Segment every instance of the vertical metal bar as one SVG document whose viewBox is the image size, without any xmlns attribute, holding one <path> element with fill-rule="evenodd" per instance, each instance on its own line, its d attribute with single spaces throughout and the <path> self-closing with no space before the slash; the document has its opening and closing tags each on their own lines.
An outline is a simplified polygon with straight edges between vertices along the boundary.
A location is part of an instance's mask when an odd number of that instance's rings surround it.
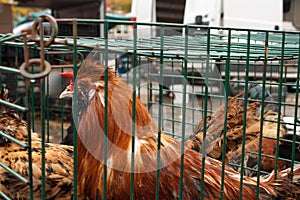
<svg viewBox="0 0 300 200">
<path fill-rule="evenodd" d="M 164 27 L 162 24 L 160 27 L 160 65 L 159 84 L 159 104 L 158 123 L 158 147 L 157 153 L 156 172 L 156 184 L 155 199 L 158 200 L 159 198 L 159 189 L 160 183 L 159 185 L 160 173 L 160 156 L 161 140 L 161 136 L 160 132 L 162 128 L 162 117 L 163 111 L 162 107 L 163 101 L 163 77 L 164 69 L 163 65 L 164 47 Z"/>
<path fill-rule="evenodd" d="M 31 110 L 30 106 L 32 106 L 31 102 L 30 104 L 31 95 L 32 97 L 34 93 L 31 92 L 31 81 L 27 80 L 25 80 L 26 98 L 26 99 L 28 103 L 28 109 L 26 112 L 27 125 L 27 129 L 28 151 L 28 166 L 29 184 L 29 196 L 30 200 L 34 199 L 33 198 L 33 182 L 32 163 L 32 153 L 31 134 L 28 133 L 31 133 Z M 24 38 L 24 56 L 25 62 L 27 61 L 28 64 L 29 55 L 27 41 L 27 39 L 25 35 L 23 36 Z"/>
<path fill-rule="evenodd" d="M 31 100 L 27 102 L 30 102 L 31 106 L 30 104 L 30 110 L 31 108 L 30 112 L 32 113 L 31 116 L 32 131 L 35 131 L 34 115 L 35 111 L 35 102 L 34 95 L 31 95 Z M 34 81 L 32 81 L 30 80 L 30 85 L 31 93 L 34 94 Z M 28 81 L 29 81 L 29 80 L 25 80 Z"/>
<path fill-rule="evenodd" d="M 186 102 L 186 96 L 187 72 L 187 68 L 188 50 L 188 37 L 189 39 L 188 35 L 189 29 L 188 25 L 185 25 L 184 28 L 185 33 L 184 36 L 185 42 L 184 40 L 185 45 L 184 50 L 184 64 L 183 73 L 184 77 L 182 82 L 183 86 L 183 95 L 182 104 L 184 105 L 182 108 L 182 122 L 181 149 L 181 153 L 180 172 L 180 184 L 179 199 L 182 199 L 183 191 L 183 184 L 184 184 L 183 180 L 184 162 L 184 150 L 185 144 L 184 146 L 185 140 L 184 141 L 185 135 L 185 129 L 186 111 L 186 106 L 185 108 Z"/>
<path fill-rule="evenodd" d="M 292 149 L 292 155 L 291 164 L 292 162 L 291 169 L 291 173 L 293 172 L 294 168 L 296 144 L 295 142 L 296 140 L 296 135 L 297 135 L 296 131 L 296 127 L 298 115 L 298 109 L 299 95 L 300 85 L 299 81 L 300 77 L 300 34 L 298 34 L 299 39 L 298 44 L 299 44 L 298 51 L 298 66 L 297 73 L 296 86 L 295 99 L 295 103 L 294 120 L 293 138 Z"/>
<path fill-rule="evenodd" d="M 192 115 L 192 122 L 194 125 L 195 121 L 195 108 L 194 110 L 195 106 L 196 108 L 195 103 L 196 96 L 197 95 L 193 94 L 191 96 L 192 110 L 191 109 Z M 192 85 L 192 90 L 194 94 L 195 85 L 195 78 L 196 76 L 194 70 L 195 72 L 195 68 L 193 63 L 192 68 L 192 74 L 191 83 L 188 83 Z"/>
<path fill-rule="evenodd" d="M 226 150 L 226 145 L 227 137 L 226 139 L 227 125 L 227 121 L 228 109 L 227 104 L 228 106 L 228 100 L 230 89 L 229 81 L 230 73 L 230 62 L 231 44 L 231 29 L 229 29 L 228 32 L 227 56 L 226 63 L 225 83 L 225 103 L 224 118 L 224 122 L 223 126 L 224 130 L 223 134 L 223 138 L 222 157 L 222 175 L 220 189 L 220 199 L 223 199 L 224 197 L 224 192 L 225 168 Z"/>
<path fill-rule="evenodd" d="M 49 122 L 50 116 L 50 112 L 49 105 L 50 107 L 49 96 L 49 76 L 47 76 L 46 79 L 47 83 L 46 86 L 47 84 L 46 93 L 46 115 L 47 131 L 46 129 L 47 137 L 47 141 L 49 144 L 50 140 L 50 126 Z"/>
<path fill-rule="evenodd" d="M 104 132 L 105 136 L 103 141 L 104 151 L 104 163 L 103 186 L 103 199 L 106 200 L 107 196 L 107 162 L 108 142 L 108 137 L 107 139 L 108 133 L 108 106 L 104 106 Z M 105 21 L 104 24 L 104 38 L 105 42 L 104 51 L 104 55 L 105 75 L 104 79 L 105 83 L 104 92 L 105 97 L 104 99 L 105 105 L 108 105 L 108 83 L 109 85 L 108 78 L 108 27 L 109 25 L 107 21 Z"/>
<path fill-rule="evenodd" d="M 42 198 L 45 199 L 46 199 L 46 187 L 45 183 L 46 179 L 45 168 L 45 138 L 46 140 L 45 133 L 45 88 L 44 79 L 41 79 L 40 82 L 41 86 L 40 87 L 40 106 L 41 124 L 41 129 L 42 153 L 42 163 L 41 167 L 42 175 L 41 182 L 42 180 Z"/>
<path fill-rule="evenodd" d="M 64 138 L 64 99 L 60 99 L 60 106 L 61 122 L 61 140 L 65 139 Z M 61 82 L 61 83 L 62 88 L 64 84 L 64 80 L 62 77 Z M 63 72 L 64 71 L 62 67 L 60 71 L 61 72 Z M 61 59 L 64 60 L 64 57 Z M 73 126 L 75 126 L 74 124 L 73 122 Z M 72 126 L 72 121 L 71 124 Z"/>
<path fill-rule="evenodd" d="M 18 65 L 18 59 L 19 53 L 18 52 L 18 48 L 15 48 L 15 52 L 14 52 L 16 57 L 15 58 L 15 68 L 16 68 L 20 67 Z M 18 88 L 18 76 L 20 75 L 17 74 L 14 76 L 16 84 L 16 88 Z M 19 97 L 19 93 L 17 89 L 16 92 L 15 96 L 16 94 L 16 99 L 20 98 Z M 0 47 L 0 51 L 1 53 L 1 49 Z M 1 59 L 1 55 L 0 57 Z"/>
<path fill-rule="evenodd" d="M 150 115 L 153 115 L 153 110 L 151 109 L 152 105 L 153 93 L 152 91 L 153 87 L 152 82 L 148 82 L 147 84 L 148 96 L 147 94 L 148 98 L 148 110 L 150 110 Z M 148 76 L 149 78 L 150 74 L 148 69 Z"/>
<path fill-rule="evenodd" d="M 133 47 L 134 45 L 133 54 L 133 83 L 132 110 L 132 135 L 131 158 L 131 164 L 130 183 L 130 200 L 133 200 L 134 198 L 134 177 L 135 173 L 134 169 L 135 141 L 135 130 L 136 122 L 135 124 L 136 118 L 136 91 L 135 93 L 136 85 L 136 75 L 137 55 L 137 24 L 134 24 L 133 41 Z"/>
<path fill-rule="evenodd" d="M 106 0 L 98 0 L 99 2 L 99 14 L 100 14 L 99 18 L 101 19 L 105 19 L 106 17 Z M 105 32 L 107 29 L 106 30 L 102 23 L 101 22 L 99 29 L 100 27 L 100 37 L 104 38 L 103 37 L 105 36 Z"/>
<path fill-rule="evenodd" d="M 142 97 L 141 96 L 141 78 L 137 78 L 139 79 L 135 81 L 137 81 L 137 84 L 135 87 L 132 88 L 135 90 L 136 90 L 136 87 L 137 85 L 138 92 L 137 90 L 138 94 L 138 98 Z M 139 66 L 138 71 L 139 76 L 137 77 L 141 77 L 142 73 L 141 75 L 141 66 L 140 68 Z M 137 61 L 137 65 L 140 65 L 138 63 Z M 136 59 L 138 58 L 133 58 Z M 140 61 L 139 63 L 141 63 Z M 136 79 L 136 76 L 135 77 Z"/>
<path fill-rule="evenodd" d="M 171 124 L 172 130 L 172 137 L 176 136 L 175 135 L 175 121 L 174 123 L 175 115 L 174 98 L 175 100 L 174 96 L 172 99 L 171 97 L 171 102 L 172 108 L 171 106 L 172 118 L 172 126 Z M 172 73 L 174 69 L 174 62 L 172 62 Z M 172 87 L 173 85 L 174 86 L 174 82 L 173 84 L 174 81 L 172 76 L 172 78 Z M 174 88 L 175 87 L 173 87 L 173 89 L 174 91 Z"/>
<path fill-rule="evenodd" d="M 211 32 L 211 28 L 208 27 L 207 32 L 207 36 L 206 55 L 206 62 L 205 81 L 205 91 L 203 110 L 204 108 L 204 112 L 203 121 L 204 119 L 203 126 L 204 130 L 203 131 L 203 141 L 205 141 L 207 128 L 207 116 L 208 98 L 208 83 L 209 79 L 208 78 L 210 62 L 210 44 L 211 44 L 210 40 Z M 205 167 L 206 149 L 206 144 L 207 143 L 203 142 L 202 151 L 202 160 L 201 179 L 201 186 L 200 193 L 201 191 L 200 198 L 202 200 L 204 199 L 205 189 L 205 181 L 204 183 L 205 176 L 204 171 L 205 173 Z"/>
<path fill-rule="evenodd" d="M 282 91 L 283 81 L 286 83 L 283 79 L 284 63 L 285 47 L 285 36 L 286 38 L 285 32 L 282 32 L 282 39 L 281 54 L 280 73 L 279 83 L 278 98 L 278 107 L 277 126 L 276 142 L 275 153 L 275 158 L 274 175 L 276 180 L 277 178 L 278 161 L 279 151 L 280 133 L 281 117 L 282 95 Z M 275 105 L 274 106 L 275 108 Z"/>
<path fill-rule="evenodd" d="M 73 166 L 74 169 L 73 174 L 73 200 L 77 200 L 77 193 L 78 189 L 77 187 L 78 167 L 78 159 L 77 132 L 77 128 L 74 127 L 73 130 L 73 143 L 74 147 Z M 74 80 L 76 80 L 77 74 L 77 32 L 78 28 L 77 25 L 77 21 L 74 19 L 72 23 L 73 31 L 72 29 L 73 41 L 73 68 Z M 78 110 L 77 105 L 75 102 L 73 105 L 72 111 L 73 109 L 73 114 L 74 126 L 77 124 L 78 120 L 78 114 L 77 116 Z M 74 92 L 73 101 L 76 102 L 77 102 L 78 92 L 77 83 L 78 82 L 74 81 Z"/>
<path fill-rule="evenodd" d="M 42 175 L 41 179 L 42 183 L 42 199 L 46 199 L 46 179 L 45 160 L 45 152 L 46 154 L 45 147 L 45 138 L 46 140 L 45 133 L 45 79 L 43 78 L 44 79 L 40 79 L 40 105 L 41 125 L 41 130 L 42 154 L 42 162 L 41 169 Z M 42 21 L 43 20 L 39 19 L 40 33 L 40 57 L 41 61 L 40 66 L 40 71 L 43 71 L 45 67 L 44 63 L 45 59 L 44 48 L 44 30 L 43 26 Z"/>
<path fill-rule="evenodd" d="M 245 81 L 245 85 L 244 102 L 243 109 L 244 107 L 243 116 L 243 123 L 242 142 L 242 148 L 241 161 L 243 161 L 245 157 L 245 150 L 246 134 L 246 130 L 247 120 L 246 122 L 247 114 L 247 108 L 248 90 L 249 74 L 249 70 L 250 52 L 250 47 L 251 33 L 249 29 L 247 32 L 247 53 L 246 58 L 247 58 L 246 62 Z M 244 167 L 244 162 L 241 162 L 240 179 L 240 186 L 239 200 L 242 200 L 243 188 Z"/>
<path fill-rule="evenodd" d="M 259 142 L 259 148 L 257 149 L 262 149 L 263 128 L 264 118 L 264 114 L 265 100 L 264 96 L 266 91 L 266 85 L 265 87 L 266 79 L 266 70 L 268 62 L 268 48 L 269 32 L 266 32 L 265 35 L 265 54 L 263 70 L 262 95 L 262 101 L 261 108 L 260 125 Z M 261 165 L 261 161 L 262 153 L 260 150 L 258 153 L 257 179 L 256 195 L 256 199 L 259 199 L 259 193 L 260 189 L 259 185 L 260 183 Z"/>
<path fill-rule="evenodd" d="M 34 112 L 35 114 L 35 95 L 31 95 L 31 112 L 30 110 L 31 114 L 31 120 L 32 130 L 35 131 L 35 121 L 34 116 L 35 116 Z M 27 66 L 29 71 L 29 55 L 28 55 L 29 53 L 27 49 L 26 53 L 27 51 L 27 56 L 25 56 L 25 50 L 24 53 L 24 59 L 26 63 L 27 61 Z M 35 80 L 27 80 L 30 81 L 31 92 L 32 94 L 36 93 L 34 91 L 34 86 Z M 33 57 L 34 55 L 34 51 L 37 49 L 30 49 L 30 56 Z M 32 71 L 33 73 L 33 69 L 32 67 Z"/>
<path fill-rule="evenodd" d="M 27 122 L 30 122 L 32 131 L 36 130 L 34 129 L 34 123 L 34 91 L 34 87 L 31 80 L 27 80 L 26 78 L 25 82 L 26 86 L 26 91 L 27 92 L 29 93 L 33 95 L 28 95 L 32 98 L 27 100 L 30 111 L 28 112 L 31 112 L 31 116 L 29 115 L 30 118 L 28 118 L 29 121 Z M 29 70 L 29 52 L 28 48 L 27 39 L 25 35 L 24 36 L 24 45 L 23 49 L 24 53 L 24 62 L 25 60 L 27 70 Z M 30 90 L 28 89 L 32 90 L 29 92 L 27 90 Z"/>
<path fill-rule="evenodd" d="M 33 198 L 33 182 L 32 165 L 32 149 L 31 138 L 31 134 L 28 134 L 31 133 L 31 116 L 30 107 L 27 112 L 26 110 L 27 127 L 27 131 L 28 133 L 27 138 L 28 142 L 28 160 L 29 164 L 28 168 L 29 184 L 29 199 L 32 200 Z M 34 95 L 30 92 L 30 86 L 28 82 L 26 84 L 26 99 L 28 103 L 29 108 L 31 104 L 29 103 L 31 98 L 30 99 L 30 94 Z"/>
</svg>

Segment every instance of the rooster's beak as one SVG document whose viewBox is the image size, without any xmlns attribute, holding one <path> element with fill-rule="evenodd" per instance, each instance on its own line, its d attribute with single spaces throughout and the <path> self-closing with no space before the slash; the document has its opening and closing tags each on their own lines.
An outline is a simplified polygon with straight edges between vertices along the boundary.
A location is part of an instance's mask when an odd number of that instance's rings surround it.
<svg viewBox="0 0 300 200">
<path fill-rule="evenodd" d="M 59 98 L 61 99 L 68 98 L 72 98 L 73 96 L 73 92 L 68 90 L 64 90 L 60 95 Z"/>
</svg>

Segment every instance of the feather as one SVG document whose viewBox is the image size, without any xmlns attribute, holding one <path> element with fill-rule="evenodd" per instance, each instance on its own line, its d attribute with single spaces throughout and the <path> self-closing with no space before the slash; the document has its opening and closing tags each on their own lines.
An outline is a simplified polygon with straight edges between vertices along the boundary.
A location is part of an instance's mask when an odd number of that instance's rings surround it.
<svg viewBox="0 0 300 200">
<path fill-rule="evenodd" d="M 46 199 L 71 199 L 73 195 L 73 147 L 57 144 L 45 143 L 45 157 L 46 179 L 45 183 L 46 189 Z M 29 180 L 29 166 L 28 149 L 20 146 L 7 139 L 3 136 L 0 136 L 0 162 L 13 170 L 24 178 Z M 26 145 L 28 145 L 27 123 L 21 119 L 17 114 L 10 112 L 2 112 L 0 115 L 0 131 L 22 142 Z M 2 167 L 0 169 L 0 190 L 5 194 L 12 199 L 29 199 L 29 186 Z M 33 197 L 40 200 L 42 196 L 41 191 L 42 186 L 41 179 L 42 174 L 41 167 L 42 163 L 41 159 L 42 152 L 41 148 L 42 148 L 41 140 L 37 133 L 31 133 L 31 138 L 32 142 L 31 144 L 33 189 Z"/>
<path fill-rule="evenodd" d="M 60 198 L 71 199 L 73 191 L 73 160 L 72 156 L 73 152 L 73 148 L 69 146 L 58 145 L 54 144 L 47 144 L 45 159 L 46 167 L 46 193 L 47 199 L 56 198 Z M 28 167 L 28 150 L 21 147 L 16 144 L 12 143 L 8 148 L 0 147 L 1 154 L 0 161 L 1 162 L 28 180 L 29 180 Z M 29 199 L 29 186 L 21 181 L 13 175 L 6 171 L 5 169 L 1 168 L 0 171 L 0 180 L 2 191 L 8 196 L 13 199 Z M 41 142 L 33 142 L 32 145 L 33 150 L 32 153 L 32 167 L 34 198 L 41 198 L 41 189 L 42 185 L 41 180 Z"/>
</svg>

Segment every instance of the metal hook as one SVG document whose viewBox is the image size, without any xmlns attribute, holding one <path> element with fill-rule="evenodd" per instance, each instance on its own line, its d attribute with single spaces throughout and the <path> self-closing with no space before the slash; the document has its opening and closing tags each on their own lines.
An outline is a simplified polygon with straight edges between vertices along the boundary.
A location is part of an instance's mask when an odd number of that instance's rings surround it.
<svg viewBox="0 0 300 200">
<path fill-rule="evenodd" d="M 50 63 L 45 60 L 44 60 L 42 64 L 42 60 L 38 58 L 34 58 L 36 59 L 29 59 L 28 62 L 28 66 L 26 62 L 24 62 L 20 67 L 20 71 L 21 75 L 22 75 L 27 78 L 32 79 L 39 79 L 45 77 L 49 74 L 51 70 L 51 66 Z M 44 65 L 44 70 L 38 73 L 29 73 L 28 70 L 29 65 L 35 64 L 37 63 L 41 65 Z"/>
<path fill-rule="evenodd" d="M 24 34 L 24 58 L 25 62 L 20 66 L 20 74 L 27 78 L 31 80 L 39 79 L 43 78 L 49 74 L 51 70 L 51 66 L 45 59 L 45 53 L 44 48 L 46 45 L 50 45 L 54 40 L 55 37 L 57 33 L 57 28 L 55 32 L 55 27 L 52 31 L 51 36 L 48 41 L 44 41 L 44 28 L 42 24 L 42 23 L 45 18 L 50 19 L 46 15 L 34 21 L 33 30 L 32 36 L 33 35 L 31 39 L 33 39 L 40 42 L 40 49 L 41 47 L 40 54 L 40 58 L 29 59 L 28 47 L 27 40 L 26 36 Z M 37 64 L 38 63 L 40 67 L 40 72 L 38 73 L 30 73 L 29 70 L 30 72 L 29 66 L 33 64 Z M 38 38 L 37 33 L 37 27 L 40 27 L 40 35 L 38 41 L 37 38 Z M 57 22 L 50 15 L 52 22 Z"/>
<path fill-rule="evenodd" d="M 58 26 L 56 21 L 55 18 L 50 15 L 41 15 L 35 20 L 32 26 L 31 40 L 38 42 L 41 39 L 38 34 L 38 27 L 43 25 L 39 22 L 48 21 L 50 24 L 51 34 L 49 39 L 46 41 L 44 41 L 44 46 L 46 47 L 50 45 L 50 44 L 54 42 L 56 35 L 57 37 L 58 31 Z"/>
</svg>

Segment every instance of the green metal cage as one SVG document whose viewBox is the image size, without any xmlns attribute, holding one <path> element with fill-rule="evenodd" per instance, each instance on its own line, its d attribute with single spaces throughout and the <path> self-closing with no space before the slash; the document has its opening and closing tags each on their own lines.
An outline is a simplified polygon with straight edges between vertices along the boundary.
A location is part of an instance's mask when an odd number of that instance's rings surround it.
<svg viewBox="0 0 300 200">
<path fill-rule="evenodd" d="M 210 116 L 223 104 L 227 105 L 232 96 L 244 91 L 247 93 L 250 85 L 261 85 L 263 93 L 270 92 L 273 97 L 273 103 L 278 109 L 278 116 L 283 115 L 288 121 L 278 119 L 277 124 L 284 124 L 294 139 L 292 145 L 296 148 L 296 135 L 300 135 L 299 83 L 300 69 L 300 32 L 294 32 L 243 29 L 160 23 L 145 23 L 110 20 L 58 19 L 52 23 L 65 24 L 72 24 L 72 36 L 56 36 L 54 25 L 49 36 L 35 32 L 31 35 L 0 35 L 0 48 L 1 54 L 0 61 L 1 83 L 6 85 L 10 92 L 10 99 L 19 100 L 15 103 L 10 103 L 0 100 L 1 105 L 16 109 L 28 124 L 28 132 L 32 131 L 40 133 L 43 145 L 48 142 L 57 143 L 61 142 L 67 133 L 67 129 L 72 122 L 72 102 L 67 100 L 61 100 L 57 97 L 66 85 L 67 81 L 58 76 L 60 72 L 73 71 L 75 75 L 86 57 L 91 56 L 93 52 L 97 52 L 102 65 L 115 68 L 119 76 L 132 87 L 136 96 L 140 98 L 157 124 L 159 129 L 181 142 L 183 153 L 185 139 L 193 134 L 193 130 L 201 119 L 206 124 Z M 77 28 L 78 24 L 93 25 L 99 25 L 104 31 L 104 35 L 100 37 L 77 37 Z M 74 193 L 77 194 L 77 134 L 74 128 L 73 144 L 74 148 Z M 33 199 L 33 193 L 32 178 L 28 180 L 18 174 L 0 162 L 0 167 L 16 176 L 25 183 L 30 185 L 30 195 L 27 199 Z M 4 137 L 27 149 L 31 155 L 30 134 L 27 143 L 21 142 L 0 131 L 0 137 Z M 110 28 L 110 24 L 118 24 L 126 27 L 126 34 L 118 35 Z M 278 155 L 278 147 L 280 140 L 278 127 L 276 139 L 277 143 L 275 158 L 277 162 L 281 159 Z M 270 173 L 262 170 L 258 163 L 257 177 Z M 222 120 L 225 138 L 228 118 Z M 0 191 L 0 199 L 11 199 L 4 192 Z M 43 184 L 41 198 L 46 199 L 46 188 Z M 298 163 L 294 154 L 290 160 L 292 166 Z M 223 191 L 224 177 L 222 177 L 220 199 L 223 199 Z M 268 101 L 263 96 L 259 101 L 263 107 Z M 263 156 L 263 152 L 258 152 L 257 158 L 259 164 Z M 262 147 L 263 129 L 260 133 L 259 147 Z M 223 172 L 225 168 L 226 158 L 222 155 Z M 224 116 L 228 114 L 230 108 L 225 105 Z M 246 167 L 240 163 L 242 181 L 243 171 Z M 47 178 L 45 172 L 42 173 L 42 182 Z M 37 59 L 36 64 L 29 62 L 33 58 Z M 224 144 L 222 151 L 225 156 L 226 149 Z M 246 136 L 243 136 L 243 146 L 246 142 Z M 260 117 L 260 124 L 264 123 L 263 117 Z M 132 192 L 129 199 L 135 199 Z M 245 116 L 243 126 L 247 124 Z M 204 125 L 204 136 L 207 131 Z M 32 165 L 29 155 L 29 166 Z M 36 22 L 41 23 L 41 17 Z M 44 63 L 44 69 L 39 68 Z M 75 194 L 72 199 L 78 199 Z M 134 184 L 133 177 L 130 184 Z M 39 26 L 40 32 L 44 30 Z M 226 139 L 222 142 L 226 145 Z M 181 171 L 185 171 L 182 165 Z M 29 176 L 33 173 L 29 170 Z M 159 191 L 157 188 L 157 200 Z M 257 191 L 257 199 L 260 198 Z M 104 200 L 107 195 L 103 194 Z M 242 182 L 240 186 L 242 192 Z"/>
</svg>

